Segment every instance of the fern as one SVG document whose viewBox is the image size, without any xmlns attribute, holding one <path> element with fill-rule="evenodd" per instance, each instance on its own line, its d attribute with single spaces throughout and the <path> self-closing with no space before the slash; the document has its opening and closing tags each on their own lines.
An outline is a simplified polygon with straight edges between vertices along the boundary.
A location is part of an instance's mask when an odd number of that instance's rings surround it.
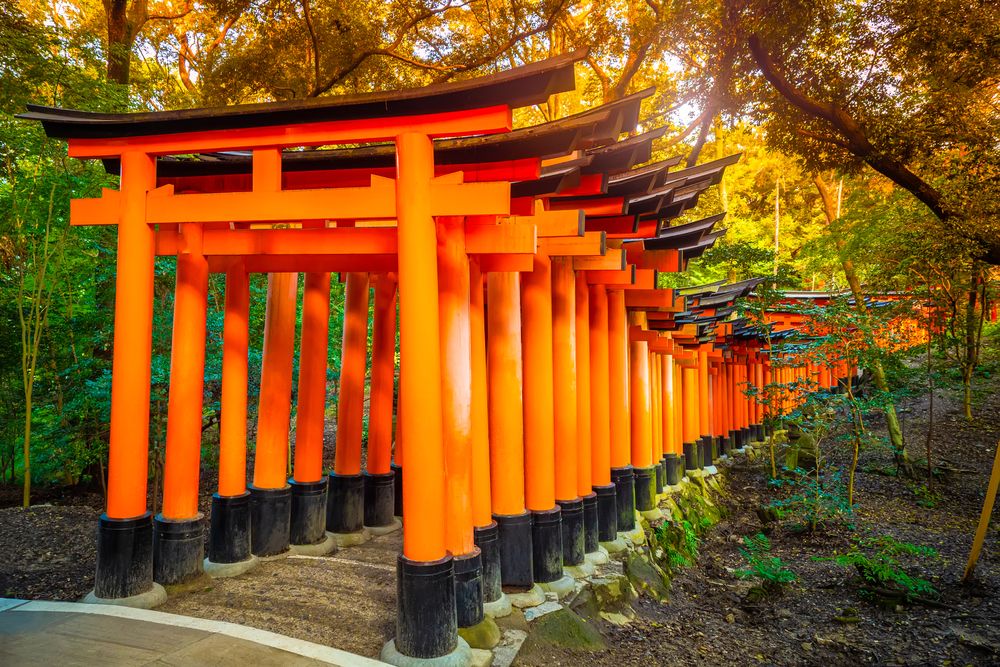
<svg viewBox="0 0 1000 667">
<path fill-rule="evenodd" d="M 829 560 L 844 567 L 854 567 L 867 586 L 861 589 L 865 596 L 872 596 L 877 593 L 884 596 L 885 592 L 897 593 L 903 596 L 908 603 L 920 597 L 935 596 L 939 593 L 929 581 L 909 574 L 899 557 L 934 558 L 939 557 L 938 551 L 930 547 L 900 541 L 888 535 L 881 535 L 858 540 L 848 552 L 828 558 L 819 558 L 815 560 Z M 872 592 L 871 588 L 879 589 Z"/>
<path fill-rule="evenodd" d="M 757 578 L 764 590 L 771 591 L 780 589 L 796 580 L 796 575 L 785 564 L 780 558 L 770 554 L 771 546 L 769 538 L 761 533 L 753 536 L 743 536 L 743 546 L 738 549 L 747 562 L 747 568 L 735 570 L 734 575 L 742 579 Z"/>
</svg>

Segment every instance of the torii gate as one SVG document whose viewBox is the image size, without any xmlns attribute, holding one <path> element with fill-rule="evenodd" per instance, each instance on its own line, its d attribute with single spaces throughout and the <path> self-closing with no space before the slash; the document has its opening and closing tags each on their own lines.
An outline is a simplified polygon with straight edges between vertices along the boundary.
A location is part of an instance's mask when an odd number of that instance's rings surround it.
<svg viewBox="0 0 1000 667">
<path fill-rule="evenodd" d="M 598 544 L 634 527 L 635 477 L 643 509 L 660 465 L 645 428 L 653 403 L 630 413 L 629 394 L 644 394 L 643 354 L 631 354 L 625 294 L 653 290 L 656 270 L 679 270 L 719 237 L 703 228 L 687 244 L 676 238 L 665 254 L 663 221 L 693 205 L 729 161 L 667 174 L 671 160 L 627 172 L 647 157 L 659 130 L 616 143 L 616 136 L 637 117 L 638 95 L 538 132 L 554 149 L 513 157 L 483 162 L 490 138 L 431 145 L 431 138 L 509 131 L 511 108 L 541 102 L 551 93 L 571 88 L 573 55 L 488 78 L 400 93 L 296 103 L 147 114 L 99 115 L 35 108 L 26 117 L 41 120 L 50 134 L 70 139 L 70 155 L 120 161 L 121 190 L 73 203 L 73 224 L 119 224 L 119 260 L 108 510 L 99 523 L 98 598 L 122 600 L 197 569 L 201 554 L 197 491 L 207 272 L 226 272 L 227 286 L 219 493 L 214 500 L 209 562 L 245 563 L 250 552 L 268 556 L 295 544 L 312 547 L 326 530 L 352 536 L 360 526 L 383 527 L 392 521 L 388 514 L 394 271 L 400 284 L 401 382 L 396 455 L 403 472 L 404 552 L 400 559 L 396 650 L 404 656 L 432 659 L 456 647 L 455 626 L 472 622 L 500 583 L 553 583 Z M 153 521 L 144 508 L 153 255 L 178 255 L 164 512 Z M 321 477 L 322 426 L 330 270 L 348 273 L 343 379 L 336 462 L 328 481 Z M 271 273 L 254 484 L 245 492 L 247 271 Z M 368 290 L 366 272 L 376 272 L 376 367 L 367 478 L 360 475 L 360 393 L 363 389 L 363 322 Z M 307 271 L 294 474 L 286 484 L 295 293 L 295 271 Z M 222 171 L 193 175 L 180 166 L 169 177 L 170 155 L 250 150 L 249 169 L 233 174 Z M 573 362 L 596 373 L 588 391 L 554 402 L 556 382 L 574 379 Z M 381 147 L 282 154 L 283 147 L 394 140 L 394 151 Z M 607 238 L 648 238 L 649 248 L 608 246 Z M 490 312 L 488 346 L 483 338 L 483 275 Z M 471 340 L 471 358 L 451 357 L 452 343 Z M 585 331 L 589 346 L 559 347 L 565 337 Z M 508 363 L 524 371 L 523 387 L 502 376 Z M 489 388 L 489 444 L 485 440 L 483 381 Z M 572 152 L 541 167 L 539 155 Z M 524 471 L 521 483 L 500 471 Z M 516 562 L 525 545 L 534 559 Z M 464 424 L 464 404 L 476 406 Z M 601 419 L 610 402 L 614 419 Z M 252 524 L 252 541 L 240 531 Z"/>
</svg>

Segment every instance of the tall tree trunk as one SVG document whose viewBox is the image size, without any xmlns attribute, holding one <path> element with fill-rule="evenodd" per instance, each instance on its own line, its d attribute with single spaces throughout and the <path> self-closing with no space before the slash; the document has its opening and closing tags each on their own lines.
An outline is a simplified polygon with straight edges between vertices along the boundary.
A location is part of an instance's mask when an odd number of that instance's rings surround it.
<svg viewBox="0 0 1000 667">
<path fill-rule="evenodd" d="M 836 247 L 840 254 L 842 267 L 858 311 L 862 316 L 867 316 L 867 308 L 864 301 L 864 296 L 856 269 L 851 259 L 845 255 L 846 244 L 843 238 L 831 229 L 831 225 L 837 218 L 837 210 L 830 189 L 819 173 L 814 173 L 813 179 L 821 198 L 829 232 L 832 236 Z M 895 453 L 897 465 L 907 476 L 912 476 L 912 468 L 894 403 L 889 401 L 884 408 L 890 442 Z M 878 390 L 888 395 L 888 384 L 884 368 L 880 360 L 876 359 L 871 362 L 870 367 L 875 385 Z"/>
<path fill-rule="evenodd" d="M 981 325 L 982 313 L 986 310 L 980 308 L 979 299 L 979 294 L 982 281 L 982 271 L 980 263 L 973 258 L 970 274 L 965 313 L 964 350 L 962 365 L 963 395 L 963 412 L 967 421 L 972 421 L 972 396 L 971 385 L 975 369 L 978 364 L 979 336 Z"/>
<path fill-rule="evenodd" d="M 106 13 L 107 35 L 107 78 L 111 81 L 124 85 L 128 85 L 130 80 L 130 58 L 134 35 L 130 29 L 128 18 L 128 0 L 103 0 Z"/>
</svg>

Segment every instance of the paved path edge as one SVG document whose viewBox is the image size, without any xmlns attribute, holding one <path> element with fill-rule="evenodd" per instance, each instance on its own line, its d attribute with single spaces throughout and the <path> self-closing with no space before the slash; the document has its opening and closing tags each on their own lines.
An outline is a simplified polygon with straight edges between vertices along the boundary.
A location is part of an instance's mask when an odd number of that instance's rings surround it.
<svg viewBox="0 0 1000 667">
<path fill-rule="evenodd" d="M 341 650 L 259 629 L 228 622 L 191 617 L 163 612 L 110 605 L 73 602 L 27 600 L 0 598 L 0 613 L 35 612 L 59 612 L 82 613 L 115 617 L 198 630 L 227 636 L 281 650 L 343 667 L 386 667 L 386 663 Z"/>
</svg>

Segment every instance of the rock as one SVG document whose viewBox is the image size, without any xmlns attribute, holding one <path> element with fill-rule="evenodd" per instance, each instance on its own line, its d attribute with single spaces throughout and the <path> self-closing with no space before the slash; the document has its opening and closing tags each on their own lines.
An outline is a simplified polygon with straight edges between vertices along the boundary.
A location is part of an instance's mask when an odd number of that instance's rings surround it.
<svg viewBox="0 0 1000 667">
<path fill-rule="evenodd" d="M 534 622 L 530 633 L 521 650 L 525 655 L 539 652 L 546 653 L 546 647 L 555 646 L 568 649 L 595 652 L 606 650 L 606 645 L 600 632 L 589 623 L 568 609 L 563 608 L 540 617 Z"/>
<path fill-rule="evenodd" d="M 726 622 L 731 624 L 735 622 L 735 615 L 732 613 L 728 613 L 725 617 Z"/>
<path fill-rule="evenodd" d="M 491 651 L 487 650 L 473 648 L 471 651 L 471 660 L 470 667 L 490 667 L 493 662 L 493 654 Z"/>
<path fill-rule="evenodd" d="M 613 612 L 600 612 L 600 617 L 612 624 L 621 627 L 630 624 L 631 619 L 621 614 Z"/>
<path fill-rule="evenodd" d="M 529 608 L 524 611 L 524 616 L 526 621 L 532 621 L 547 614 L 563 609 L 562 605 L 555 601 L 550 600 L 536 607 Z"/>
<path fill-rule="evenodd" d="M 639 591 L 648 595 L 659 602 L 666 601 L 669 596 L 668 581 L 664 572 L 647 558 L 637 553 L 633 553 L 628 555 L 625 561 L 625 572 L 631 584 Z"/>
<path fill-rule="evenodd" d="M 493 618 L 486 616 L 483 621 L 474 626 L 466 628 L 459 628 L 458 633 L 473 649 L 491 649 L 499 643 L 501 637 L 501 633 L 500 629 Z"/>
<path fill-rule="evenodd" d="M 802 641 L 801 646 L 804 651 L 811 651 L 813 648 L 813 644 L 809 642 L 803 642 Z"/>
</svg>

